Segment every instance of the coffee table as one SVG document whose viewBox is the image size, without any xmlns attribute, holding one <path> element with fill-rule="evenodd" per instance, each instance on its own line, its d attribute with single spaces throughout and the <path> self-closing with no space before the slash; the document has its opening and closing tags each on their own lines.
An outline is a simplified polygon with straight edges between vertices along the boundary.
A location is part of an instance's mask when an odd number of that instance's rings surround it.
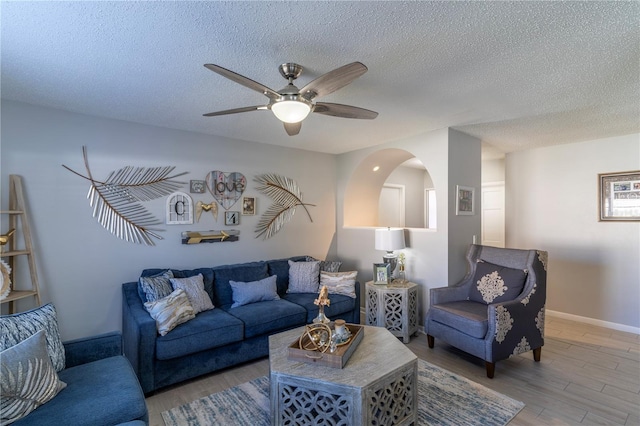
<svg viewBox="0 0 640 426">
<path fill-rule="evenodd" d="M 417 356 L 385 328 L 365 326 L 363 339 L 342 369 L 315 365 L 287 359 L 288 346 L 302 335 L 304 327 L 269 336 L 270 396 L 272 425 L 294 424 L 299 425 L 333 424 L 356 425 L 402 425 L 417 424 Z"/>
</svg>

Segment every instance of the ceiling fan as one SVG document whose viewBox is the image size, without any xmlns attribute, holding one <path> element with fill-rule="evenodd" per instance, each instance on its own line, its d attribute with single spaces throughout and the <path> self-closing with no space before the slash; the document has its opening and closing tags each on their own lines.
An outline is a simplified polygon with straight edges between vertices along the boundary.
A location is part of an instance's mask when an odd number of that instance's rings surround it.
<svg viewBox="0 0 640 426">
<path fill-rule="evenodd" d="M 379 113 L 373 111 L 353 106 L 323 102 L 314 102 L 315 98 L 327 95 L 347 85 L 367 71 L 367 67 L 359 62 L 353 62 L 322 75 L 306 85 L 302 89 L 298 89 L 292 82 L 303 72 L 303 67 L 294 63 L 286 63 L 279 66 L 280 74 L 290 82 L 282 89 L 278 91 L 273 90 L 255 81 L 215 64 L 205 64 L 206 68 L 244 86 L 259 92 L 270 98 L 268 104 L 231 109 L 203 114 L 208 117 L 260 110 L 271 110 L 277 118 L 283 122 L 286 131 L 289 136 L 297 135 L 300 131 L 303 121 L 311 112 L 338 117 L 357 119 L 375 119 Z"/>
</svg>

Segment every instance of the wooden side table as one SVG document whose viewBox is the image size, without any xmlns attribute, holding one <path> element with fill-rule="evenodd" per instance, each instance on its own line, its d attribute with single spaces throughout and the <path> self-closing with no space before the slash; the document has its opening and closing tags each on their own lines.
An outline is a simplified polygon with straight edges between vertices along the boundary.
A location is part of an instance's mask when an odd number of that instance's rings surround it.
<svg viewBox="0 0 640 426">
<path fill-rule="evenodd" d="M 366 324 L 376 326 L 385 327 L 394 335 L 398 337 L 402 337 L 404 343 L 409 343 L 411 334 L 412 335 L 418 332 L 418 285 L 412 282 L 408 282 L 401 284 L 379 285 L 373 284 L 373 280 L 366 283 Z"/>
</svg>

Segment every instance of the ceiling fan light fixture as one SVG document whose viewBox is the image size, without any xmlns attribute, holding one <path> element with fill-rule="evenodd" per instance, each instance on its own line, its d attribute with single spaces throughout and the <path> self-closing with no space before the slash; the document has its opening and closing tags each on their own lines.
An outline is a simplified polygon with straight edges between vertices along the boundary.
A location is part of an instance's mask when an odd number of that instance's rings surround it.
<svg viewBox="0 0 640 426">
<path fill-rule="evenodd" d="M 271 110 L 278 119 L 286 123 L 297 123 L 305 119 L 311 111 L 311 104 L 297 99 L 297 96 L 292 96 L 291 99 L 287 97 L 275 103 L 271 106 Z"/>
</svg>

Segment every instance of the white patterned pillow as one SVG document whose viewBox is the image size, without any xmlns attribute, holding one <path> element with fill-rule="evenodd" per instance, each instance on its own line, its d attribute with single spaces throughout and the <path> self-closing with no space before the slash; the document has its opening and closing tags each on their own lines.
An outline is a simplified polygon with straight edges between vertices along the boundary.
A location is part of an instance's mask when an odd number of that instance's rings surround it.
<svg viewBox="0 0 640 426">
<path fill-rule="evenodd" d="M 0 374 L 0 424 L 7 425 L 27 415 L 34 410 L 52 399 L 67 385 L 60 381 L 48 355 L 46 344 L 46 333 L 41 329 L 32 336 L 0 353 L 0 357 L 2 360 Z"/>
<path fill-rule="evenodd" d="M 288 293 L 317 293 L 319 288 L 320 261 L 296 262 L 289 260 L 289 280 Z"/>
<path fill-rule="evenodd" d="M 56 371 L 59 372 L 65 368 L 65 350 L 59 332 L 56 311 L 54 306 L 50 303 L 41 307 L 25 312 L 3 316 L 0 317 L 0 351 L 5 350 L 36 334 L 39 330 L 44 330 L 46 335 L 47 349 L 53 365 Z"/>
<path fill-rule="evenodd" d="M 329 272 L 321 271 L 320 276 L 320 287 L 326 286 L 329 294 L 340 294 L 355 298 L 356 298 L 355 285 L 357 275 L 357 271 L 341 272 Z"/>
<path fill-rule="evenodd" d="M 199 274 L 197 275 L 185 278 L 171 278 L 170 281 L 174 290 L 180 288 L 184 290 L 188 299 L 192 306 L 195 314 L 208 310 L 215 309 L 210 297 L 204 289 L 203 274 Z"/>
<path fill-rule="evenodd" d="M 164 298 L 151 302 L 144 303 L 145 308 L 156 321 L 158 333 L 163 336 L 180 324 L 187 322 L 195 317 L 193 308 L 189 302 L 187 295 L 183 289 L 177 289 L 168 296 Z"/>
<path fill-rule="evenodd" d="M 172 270 L 168 270 L 156 275 L 141 277 L 139 279 L 139 287 L 145 297 L 142 302 L 151 302 L 168 296 L 173 290 L 170 279 L 174 277 Z"/>
</svg>

